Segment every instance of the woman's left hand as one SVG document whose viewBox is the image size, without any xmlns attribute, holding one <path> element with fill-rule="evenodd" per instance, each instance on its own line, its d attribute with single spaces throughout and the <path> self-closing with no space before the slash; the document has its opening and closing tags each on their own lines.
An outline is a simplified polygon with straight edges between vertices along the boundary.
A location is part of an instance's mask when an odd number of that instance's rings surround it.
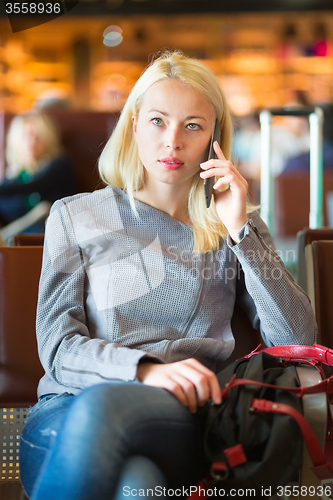
<svg viewBox="0 0 333 500">
<path fill-rule="evenodd" d="M 224 224 L 233 240 L 237 243 L 239 241 L 237 235 L 247 220 L 246 202 L 248 183 L 238 171 L 231 161 L 227 161 L 218 143 L 214 141 L 214 148 L 217 158 L 205 162 L 200 165 L 203 170 L 199 176 L 204 179 L 214 176 L 216 176 L 213 193 L 218 214 L 223 224 Z M 217 191 L 223 186 L 229 186 L 223 191 Z"/>
</svg>

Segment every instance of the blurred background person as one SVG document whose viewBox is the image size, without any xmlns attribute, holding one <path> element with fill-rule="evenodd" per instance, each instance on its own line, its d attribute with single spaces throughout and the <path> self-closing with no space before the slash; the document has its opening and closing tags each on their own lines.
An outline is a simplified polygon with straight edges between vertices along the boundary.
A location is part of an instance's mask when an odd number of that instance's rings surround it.
<svg viewBox="0 0 333 500">
<path fill-rule="evenodd" d="M 66 110 L 70 109 L 71 105 L 69 96 L 66 92 L 56 88 L 51 87 L 45 91 L 38 95 L 33 104 L 32 108 L 38 112 L 46 112 L 47 110 L 60 109 L 66 109 Z"/>
<path fill-rule="evenodd" d="M 314 42 L 311 55 L 318 57 L 326 57 L 331 55 L 331 47 L 329 41 L 328 33 L 327 28 L 325 23 L 320 22 L 315 24 L 314 29 Z"/>
<path fill-rule="evenodd" d="M 0 183 L 0 225 L 5 225 L 24 215 L 40 202 L 45 200 L 51 203 L 60 198 L 74 194 L 77 190 L 72 164 L 66 156 L 61 145 L 59 133 L 53 121 L 48 115 L 37 112 L 32 112 L 15 116 L 10 125 L 7 137 L 6 151 L 7 167 L 4 177 Z M 44 221 L 42 220 L 25 230 L 31 232 L 44 232 Z"/>
</svg>

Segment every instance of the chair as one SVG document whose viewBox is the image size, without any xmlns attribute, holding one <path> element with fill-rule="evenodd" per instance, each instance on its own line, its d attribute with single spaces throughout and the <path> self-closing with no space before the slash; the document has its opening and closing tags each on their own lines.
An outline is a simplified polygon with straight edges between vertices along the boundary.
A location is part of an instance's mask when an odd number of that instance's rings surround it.
<svg viewBox="0 0 333 500">
<path fill-rule="evenodd" d="M 316 240 L 333 240 L 333 228 L 328 227 L 324 227 L 316 229 L 310 229 L 309 227 L 305 227 L 305 228 L 297 233 L 297 261 L 296 280 L 298 284 L 302 287 L 305 292 L 307 292 L 307 277 L 306 266 L 305 251 L 306 247 Z"/>
<path fill-rule="evenodd" d="M 4 500 L 16 500 L 25 498 L 19 479 L 19 470 L 18 453 L 20 436 L 29 407 L 35 403 L 37 399 L 36 391 L 38 382 L 44 372 L 38 358 L 35 330 L 35 319 L 38 287 L 42 258 L 43 247 L 0 247 L 0 440 L 3 452 L 0 480 L 0 498 Z"/>
<path fill-rule="evenodd" d="M 291 172 L 286 171 L 275 178 L 274 185 L 275 198 L 274 202 L 275 232 L 276 236 L 295 236 L 297 232 L 309 224 L 310 198 L 310 177 L 309 172 L 305 171 Z M 323 178 L 323 198 L 324 202 L 323 211 L 323 224 L 327 226 L 328 222 L 326 199 L 329 192 L 333 191 L 333 171 L 324 171 Z"/>
<path fill-rule="evenodd" d="M 44 234 L 24 233 L 19 233 L 21 234 L 16 234 L 13 238 L 11 247 L 12 246 L 43 246 L 44 242 Z"/>
<path fill-rule="evenodd" d="M 308 292 L 312 305 L 315 311 L 318 328 L 318 343 L 333 348 L 333 241 L 313 241 L 308 247 L 307 245 L 306 253 Z"/>
<path fill-rule="evenodd" d="M 0 498 L 6 500 L 26 500 L 19 479 L 19 442 L 25 419 L 31 406 L 36 402 L 38 381 L 43 374 L 43 370 L 38 357 L 35 330 L 35 320 L 38 285 L 41 267 L 43 246 L 11 246 L 0 248 L 0 441 L 3 449 L 2 466 L 0 480 Z M 236 340 L 236 348 L 232 356 L 223 364 L 225 365 L 254 349 L 260 342 L 260 334 L 252 328 L 250 322 L 242 309 L 236 304 L 232 322 Z"/>
<path fill-rule="evenodd" d="M 80 192 L 88 192 L 106 186 L 100 179 L 97 167 L 97 161 L 120 115 L 116 113 L 97 111 L 57 110 L 48 110 L 48 113 L 57 123 L 61 132 L 62 141 L 66 152 L 73 163 Z"/>
</svg>

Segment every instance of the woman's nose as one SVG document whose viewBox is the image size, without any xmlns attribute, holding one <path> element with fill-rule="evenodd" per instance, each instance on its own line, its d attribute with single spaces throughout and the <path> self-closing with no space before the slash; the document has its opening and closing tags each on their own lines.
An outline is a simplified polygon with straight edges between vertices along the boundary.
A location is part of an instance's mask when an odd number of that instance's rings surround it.
<svg viewBox="0 0 333 500">
<path fill-rule="evenodd" d="M 182 146 L 182 134 L 178 127 L 171 127 L 167 130 L 166 137 L 166 146 L 171 149 L 174 150 L 180 149 Z"/>
</svg>

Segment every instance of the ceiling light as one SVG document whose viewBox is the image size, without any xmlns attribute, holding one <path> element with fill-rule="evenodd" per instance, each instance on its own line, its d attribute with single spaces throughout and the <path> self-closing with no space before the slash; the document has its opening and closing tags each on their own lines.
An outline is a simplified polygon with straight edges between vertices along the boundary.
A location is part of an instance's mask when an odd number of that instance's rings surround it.
<svg viewBox="0 0 333 500">
<path fill-rule="evenodd" d="M 103 40 L 104 45 L 111 47 L 114 47 L 120 44 L 123 40 L 122 31 L 118 26 L 110 26 L 104 30 L 103 35 L 104 39 Z"/>
</svg>

